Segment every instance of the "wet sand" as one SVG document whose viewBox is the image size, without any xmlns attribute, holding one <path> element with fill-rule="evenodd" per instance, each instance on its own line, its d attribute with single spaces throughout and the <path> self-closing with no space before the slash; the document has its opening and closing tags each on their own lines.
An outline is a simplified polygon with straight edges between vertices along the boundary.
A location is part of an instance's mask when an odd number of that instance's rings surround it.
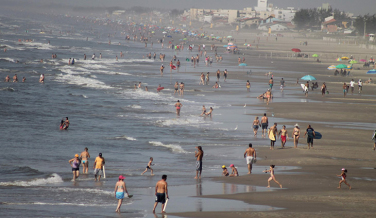
<svg viewBox="0 0 376 218">
<path fill-rule="evenodd" d="M 250 105 L 246 107 L 262 108 L 267 107 L 265 112 L 269 115 L 270 123 L 274 122 L 270 114 L 274 112 L 274 118 L 282 118 L 290 121 L 282 123 L 288 128 L 291 143 L 292 124 L 299 123 L 302 133 L 297 150 L 291 147 L 279 149 L 281 143 L 277 138 L 276 147 L 273 151 L 266 147 L 256 147 L 258 159 L 256 166 L 263 166 L 267 169 L 270 164 L 276 164 L 275 172 L 277 180 L 282 184 L 284 188 L 271 192 L 242 193 L 227 195 L 208 195 L 203 197 L 238 200 L 251 204 L 267 205 L 284 208 L 283 210 L 258 212 L 192 212 L 171 214 L 186 217 L 291 217 L 373 217 L 376 211 L 374 194 L 376 190 L 376 173 L 375 154 L 371 137 L 374 129 L 376 84 L 364 84 L 362 95 L 358 94 L 356 85 L 353 96 L 350 92 L 347 97 L 343 98 L 342 86 L 344 82 L 349 83 L 351 79 L 364 81 L 371 76 L 365 74 L 370 68 L 363 68 L 361 64 L 356 64 L 349 77 L 334 76 L 332 71 L 326 69 L 329 65 L 341 63 L 334 60 L 337 57 L 354 55 L 356 59 L 370 57 L 375 50 L 364 50 L 355 45 L 329 43 L 316 39 L 309 39 L 286 37 L 267 41 L 262 37 L 258 50 L 243 50 L 248 66 L 260 66 L 271 67 L 270 71 L 277 70 L 282 72 L 274 74 L 274 93 L 280 92 L 278 83 L 282 77 L 286 80 L 285 93 L 290 92 L 284 96 L 292 97 L 295 101 L 275 99 L 268 106 L 264 103 Z M 248 78 L 253 83 L 265 83 L 265 90 L 256 90 L 251 88 L 251 96 L 257 96 L 266 91 L 268 80 L 264 70 L 253 69 L 251 76 L 245 74 L 246 69 L 239 68 L 239 72 L 229 72 L 229 79 L 238 79 L 244 81 L 244 92 L 246 92 L 245 82 Z M 269 174 L 253 174 L 232 178 L 217 177 L 212 180 L 228 183 L 262 186 L 266 186 Z M 318 89 L 311 91 L 306 99 L 296 79 L 308 74 L 315 76 L 319 85 Z M 314 149 L 307 149 L 306 139 L 303 135 L 308 124 L 323 135 L 322 139 L 314 141 Z M 313 58 L 305 59 L 286 56 L 292 55 L 291 48 L 297 47 L 310 54 L 318 53 L 322 62 L 318 63 Z M 342 189 L 337 189 L 340 178 L 335 176 L 341 173 L 343 167 L 348 169 L 347 178 L 353 189 L 349 191 L 346 185 L 342 183 Z M 278 174 L 278 166 L 298 166 L 302 169 L 294 170 L 292 174 Z M 330 94 L 323 97 L 320 90 L 322 82 L 326 82 Z M 239 44 L 243 44 L 246 33 L 235 36 Z M 246 114 L 246 120 L 253 120 L 254 115 L 261 117 L 261 114 Z M 233 66 L 237 66 L 237 58 L 243 55 L 232 55 Z M 308 46 L 299 45 L 300 41 L 309 41 Z M 264 56 L 272 52 L 276 55 L 272 58 Z M 244 102 L 239 101 L 239 104 L 233 106 L 243 106 Z M 271 186 L 278 187 L 272 181 Z M 259 129 L 258 135 L 260 139 L 261 134 Z"/>
</svg>

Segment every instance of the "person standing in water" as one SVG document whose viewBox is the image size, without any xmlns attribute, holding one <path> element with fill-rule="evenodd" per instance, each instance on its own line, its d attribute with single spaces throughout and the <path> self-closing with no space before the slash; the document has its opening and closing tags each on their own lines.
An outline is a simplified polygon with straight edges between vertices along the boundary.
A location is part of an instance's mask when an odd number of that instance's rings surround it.
<svg viewBox="0 0 376 218">
<path fill-rule="evenodd" d="M 341 188 L 341 184 L 344 183 L 349 187 L 349 190 L 351 190 L 351 188 L 350 184 L 347 183 L 346 178 L 347 174 L 346 176 L 347 170 L 344 168 L 340 169 L 342 170 L 341 174 L 336 176 L 341 177 L 341 179 L 339 183 L 339 186 L 336 188 L 340 189 Z"/>
<path fill-rule="evenodd" d="M 248 174 L 251 174 L 252 169 L 252 165 L 256 160 L 256 152 L 254 148 L 252 148 L 252 143 L 249 143 L 249 148 L 247 148 L 244 154 L 244 158 L 246 158 L 246 160 L 248 168 Z"/>
<path fill-rule="evenodd" d="M 44 74 L 41 74 L 40 77 L 39 81 L 40 83 L 44 83 L 44 78 L 45 80 Z"/>
<path fill-rule="evenodd" d="M 65 124 L 64 128 L 62 129 L 67 130 L 69 127 L 70 123 L 68 119 L 68 117 L 66 117 Z"/>
<path fill-rule="evenodd" d="M 80 161 L 79 156 L 78 154 L 75 154 L 75 157 L 73 159 L 69 160 L 69 164 L 71 165 L 73 174 L 73 177 L 72 181 L 75 181 L 79 176 L 79 167 L 81 163 L 81 159 Z"/>
<path fill-rule="evenodd" d="M 202 167 L 202 161 L 204 154 L 204 153 L 201 146 L 196 147 L 197 149 L 197 151 L 195 151 L 196 163 L 196 177 L 193 179 L 201 179 Z"/>
<path fill-rule="evenodd" d="M 102 153 L 99 153 L 98 157 L 96 157 L 93 167 L 95 176 L 95 181 L 100 181 L 101 176 L 103 173 L 103 168 L 105 164 L 105 160 L 102 156 Z"/>
<path fill-rule="evenodd" d="M 160 68 L 161 77 L 162 75 L 163 77 L 163 72 L 164 68 L 163 63 Z"/>
<path fill-rule="evenodd" d="M 82 160 L 83 169 L 82 173 L 84 174 L 88 174 L 89 163 L 88 162 L 88 158 L 90 158 L 90 153 L 89 155 L 88 149 L 86 146 L 84 150 L 80 155 L 80 159 Z"/>
<path fill-rule="evenodd" d="M 256 116 L 254 121 L 253 122 L 253 126 L 254 136 L 257 136 L 257 132 L 260 125 L 261 127 L 261 124 L 260 124 L 258 116 Z"/>
<path fill-rule="evenodd" d="M 206 114 L 206 110 L 205 105 L 203 105 L 202 110 L 202 112 L 200 116 L 202 116 Z"/>
<path fill-rule="evenodd" d="M 162 210 L 161 212 L 164 213 L 164 206 L 167 198 L 168 199 L 169 199 L 168 192 L 168 185 L 166 181 L 167 179 L 167 175 L 162 175 L 162 179 L 157 182 L 155 188 L 155 192 L 156 198 L 155 203 L 153 209 L 153 213 L 155 213 L 155 210 L 159 202 L 160 204 L 161 202 Z"/>
<path fill-rule="evenodd" d="M 262 135 L 262 137 L 265 137 L 268 126 L 268 119 L 266 115 L 266 113 L 264 113 L 264 115 L 261 119 Z"/>
<path fill-rule="evenodd" d="M 183 106 L 178 99 L 176 105 L 175 103 L 176 112 L 177 116 L 180 116 L 180 111 L 182 106 Z"/>
<path fill-rule="evenodd" d="M 270 165 L 270 169 L 268 170 L 262 171 L 266 173 L 269 172 L 270 172 L 270 178 L 268 180 L 268 184 L 267 188 L 270 188 L 270 181 L 272 181 L 272 180 L 280 186 L 281 189 L 282 187 L 282 186 L 276 179 L 274 173 L 274 169 L 275 165 Z"/>
<path fill-rule="evenodd" d="M 115 191 L 114 189 L 115 194 L 114 194 L 116 199 L 118 199 L 118 203 L 117 207 L 115 211 L 116 212 L 120 213 L 120 208 L 122 204 L 124 197 L 125 194 L 123 193 L 127 193 L 128 196 L 127 188 L 126 190 L 126 185 L 124 181 L 125 177 L 121 175 L 120 174 L 119 179 L 115 186 Z"/>
<path fill-rule="evenodd" d="M 140 175 L 142 175 L 148 171 L 149 168 L 151 171 L 151 176 L 155 175 L 153 173 L 153 169 L 150 167 L 154 164 L 152 164 L 153 160 L 153 157 L 150 157 L 150 159 L 147 165 L 145 171 Z"/>
</svg>

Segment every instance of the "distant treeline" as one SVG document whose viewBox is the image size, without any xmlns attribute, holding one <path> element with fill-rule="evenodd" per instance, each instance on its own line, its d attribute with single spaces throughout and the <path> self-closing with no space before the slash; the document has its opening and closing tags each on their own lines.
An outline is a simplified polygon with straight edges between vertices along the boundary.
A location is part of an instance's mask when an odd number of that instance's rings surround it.
<svg viewBox="0 0 376 218">
<path fill-rule="evenodd" d="M 375 34 L 376 32 L 376 14 L 372 15 L 367 14 L 367 15 L 362 16 L 358 16 L 355 20 L 353 25 L 357 30 L 359 34 L 363 36 L 364 34 L 364 25 L 366 22 L 366 34 Z"/>
<path fill-rule="evenodd" d="M 296 12 L 295 16 L 292 21 L 293 21 L 296 26 L 297 29 L 303 29 L 320 28 L 322 22 L 324 22 L 326 17 L 332 16 L 334 13 L 334 19 L 343 21 L 344 20 L 349 20 L 345 12 L 341 12 L 340 10 L 336 9 L 329 8 L 329 10 L 312 8 L 314 9 L 301 9 Z"/>
</svg>

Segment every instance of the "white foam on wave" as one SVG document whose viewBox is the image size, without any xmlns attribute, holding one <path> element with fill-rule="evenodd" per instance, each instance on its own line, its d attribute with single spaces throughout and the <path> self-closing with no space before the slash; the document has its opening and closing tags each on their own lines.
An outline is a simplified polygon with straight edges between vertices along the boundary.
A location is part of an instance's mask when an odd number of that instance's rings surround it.
<svg viewBox="0 0 376 218">
<path fill-rule="evenodd" d="M 102 89 L 111 89 L 114 88 L 105 84 L 105 83 L 95 79 L 84 77 L 76 75 L 66 74 L 58 74 L 55 80 L 59 82 L 82 86 L 91 88 Z"/>
<path fill-rule="evenodd" d="M 128 137 L 130 136 L 122 135 L 124 136 L 115 137 L 115 139 L 125 139 L 131 141 L 136 141 L 137 139 L 133 137 Z"/>
<path fill-rule="evenodd" d="M 1 60 L 5 60 L 6 61 L 15 63 L 16 61 L 14 59 L 10 58 L 0 58 Z"/>
<path fill-rule="evenodd" d="M 36 48 L 42 50 L 50 50 L 54 48 L 55 47 L 51 45 L 46 43 L 32 42 L 23 42 L 24 45 L 28 48 Z"/>
<path fill-rule="evenodd" d="M 143 108 L 139 105 L 131 105 L 128 107 L 136 109 L 140 109 Z"/>
<path fill-rule="evenodd" d="M 62 183 L 63 181 L 61 177 L 58 174 L 54 173 L 50 176 L 52 177 L 45 178 L 41 178 L 35 179 L 28 181 L 20 181 L 6 182 L 2 182 L 1 181 L 0 186 L 21 186 L 25 187 L 32 186 L 42 186 L 48 184 L 58 183 Z"/>
<path fill-rule="evenodd" d="M 88 207 L 86 206 L 95 207 L 109 207 L 114 205 L 112 204 L 103 204 L 103 202 L 101 203 L 95 204 L 97 203 L 76 203 L 78 202 L 70 203 L 65 203 L 59 202 L 61 203 L 43 202 L 35 202 L 21 203 L 7 202 L 3 202 L 3 204 L 12 205 L 43 205 L 60 206 L 81 206 Z M 124 202 L 123 200 L 123 205 L 128 205 L 133 203 L 131 202 Z"/>
<path fill-rule="evenodd" d="M 170 150 L 174 153 L 191 153 L 186 151 L 179 145 L 173 144 L 163 144 L 162 142 L 154 141 L 149 141 L 149 144 L 154 145 L 152 146 L 163 147 L 168 148 Z"/>
</svg>

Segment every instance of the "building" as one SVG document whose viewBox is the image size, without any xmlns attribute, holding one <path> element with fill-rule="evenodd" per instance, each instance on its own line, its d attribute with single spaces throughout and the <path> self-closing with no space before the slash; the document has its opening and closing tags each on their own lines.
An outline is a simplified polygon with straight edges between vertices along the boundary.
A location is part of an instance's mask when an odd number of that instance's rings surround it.
<svg viewBox="0 0 376 218">
<path fill-rule="evenodd" d="M 268 31 L 269 29 L 270 28 L 272 32 L 279 31 L 285 31 L 290 29 L 284 24 L 280 23 L 267 23 L 265 24 L 260 25 L 258 29 L 261 30 Z"/>
<path fill-rule="evenodd" d="M 295 16 L 296 11 L 297 10 L 293 8 L 295 7 L 287 7 L 287 9 L 277 9 L 279 8 L 274 9 L 273 13 L 275 16 L 275 18 L 286 21 L 291 22 Z"/>
</svg>

